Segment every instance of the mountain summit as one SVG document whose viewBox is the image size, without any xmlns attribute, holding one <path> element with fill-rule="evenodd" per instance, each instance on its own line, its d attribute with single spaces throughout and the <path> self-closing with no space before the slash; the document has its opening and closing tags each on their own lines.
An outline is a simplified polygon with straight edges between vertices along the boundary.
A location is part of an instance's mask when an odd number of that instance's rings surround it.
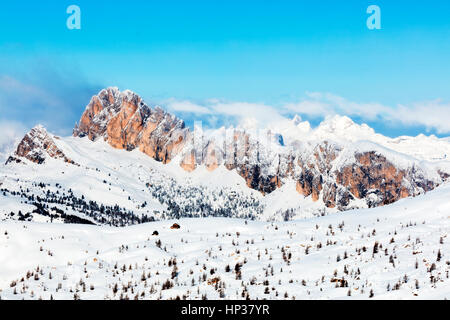
<svg viewBox="0 0 450 320">
<path fill-rule="evenodd" d="M 46 129 L 41 125 L 37 125 L 28 133 L 27 133 L 19 144 L 14 154 L 7 159 L 6 165 L 10 162 L 21 162 L 20 158 L 23 158 L 35 163 L 40 164 L 44 163 L 47 158 L 62 159 L 66 162 L 73 164 L 75 163 L 71 159 L 67 158 L 63 151 L 55 144 L 55 139 L 59 139 L 59 138 L 48 133 Z"/>
<path fill-rule="evenodd" d="M 147 106 L 138 95 L 128 90 L 121 92 L 116 88 L 109 88 L 103 90 L 97 95 L 92 98 L 81 118 L 79 124 L 74 127 L 73 136 L 82 137 L 86 136 L 91 140 L 95 140 L 101 137 L 113 147 L 130 151 L 136 148 L 158 161 L 168 163 L 177 152 L 187 133 L 184 122 L 169 114 L 158 107 L 153 109 Z"/>
</svg>

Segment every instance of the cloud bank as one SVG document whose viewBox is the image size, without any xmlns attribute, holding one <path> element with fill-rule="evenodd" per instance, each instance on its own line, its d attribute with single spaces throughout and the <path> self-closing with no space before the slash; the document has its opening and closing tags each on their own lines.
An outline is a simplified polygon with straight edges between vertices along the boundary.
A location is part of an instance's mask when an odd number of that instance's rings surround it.
<svg viewBox="0 0 450 320">
<path fill-rule="evenodd" d="M 211 126 L 216 125 L 219 121 L 223 124 L 245 124 L 252 123 L 264 127 L 297 114 L 311 118 L 321 119 L 337 115 L 343 115 L 356 118 L 370 122 L 381 122 L 394 126 L 399 125 L 408 127 L 413 126 L 425 127 L 427 131 L 435 131 L 439 134 L 450 134 L 450 103 L 438 100 L 419 102 L 408 105 L 401 104 L 393 106 L 384 105 L 376 102 L 355 102 L 330 93 L 312 92 L 314 93 L 306 93 L 305 98 L 293 103 L 288 103 L 276 106 L 260 103 L 238 102 L 228 102 L 216 100 L 211 100 L 201 103 L 184 100 L 171 99 L 165 102 L 169 111 L 181 113 L 192 118 L 196 117 Z"/>
</svg>

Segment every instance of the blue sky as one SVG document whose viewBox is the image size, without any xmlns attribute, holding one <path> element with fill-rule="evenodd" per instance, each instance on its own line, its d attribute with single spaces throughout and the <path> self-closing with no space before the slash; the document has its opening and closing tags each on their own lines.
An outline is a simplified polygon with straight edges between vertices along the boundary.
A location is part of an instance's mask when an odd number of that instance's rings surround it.
<svg viewBox="0 0 450 320">
<path fill-rule="evenodd" d="M 39 121 L 57 133 L 69 133 L 91 96 L 104 86 L 116 86 L 138 92 L 148 103 L 160 103 L 187 120 L 208 117 L 210 112 L 190 112 L 187 106 L 203 107 L 215 111 L 218 100 L 226 110 L 227 103 L 251 104 L 254 108 L 277 110 L 285 117 L 298 113 L 315 124 L 331 113 L 347 114 L 358 122 L 366 122 L 380 132 L 390 136 L 424 133 L 450 136 L 450 2 L 445 0 L 415 1 L 355 1 L 136 1 L 55 1 L 45 0 L 3 3 L 0 12 L 0 107 L 1 121 L 16 122 L 28 128 Z M 81 30 L 68 30 L 66 26 L 66 7 L 76 3 L 81 9 Z M 381 30 L 369 30 L 366 26 L 367 6 L 377 4 L 381 10 Z M 225 111 L 215 116 L 229 119 L 230 113 Z"/>
</svg>

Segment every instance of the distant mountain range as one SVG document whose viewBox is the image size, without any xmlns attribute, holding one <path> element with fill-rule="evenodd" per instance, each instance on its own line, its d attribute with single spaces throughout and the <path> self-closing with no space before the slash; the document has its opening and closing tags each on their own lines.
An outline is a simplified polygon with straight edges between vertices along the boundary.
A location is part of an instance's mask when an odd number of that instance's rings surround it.
<svg viewBox="0 0 450 320">
<path fill-rule="evenodd" d="M 75 217 L 97 224 L 126 225 L 158 219 L 198 216 L 219 216 L 242 217 L 265 220 L 278 220 L 311 215 L 320 215 L 357 208 L 369 208 L 390 204 L 403 198 L 416 196 L 435 189 L 450 177 L 450 140 L 429 136 L 388 138 L 364 124 L 360 126 L 347 117 L 338 116 L 325 120 L 315 129 L 297 116 L 275 127 L 259 130 L 243 127 L 234 127 L 205 131 L 187 128 L 184 122 L 161 108 L 148 106 L 140 96 L 128 90 L 121 93 L 117 88 L 107 88 L 92 98 L 73 131 L 73 137 L 57 137 L 41 126 L 36 126 L 22 139 L 0 170 L 0 186 L 8 200 L 0 210 L 0 219 L 44 220 L 69 221 Z"/>
</svg>

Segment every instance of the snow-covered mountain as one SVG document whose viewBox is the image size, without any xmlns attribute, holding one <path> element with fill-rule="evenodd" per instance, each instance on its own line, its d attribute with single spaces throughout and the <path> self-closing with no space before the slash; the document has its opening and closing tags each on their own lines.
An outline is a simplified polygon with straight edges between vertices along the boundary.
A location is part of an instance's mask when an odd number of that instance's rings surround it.
<svg viewBox="0 0 450 320">
<path fill-rule="evenodd" d="M 191 130 L 179 119 L 158 107 L 150 107 L 137 95 L 130 91 L 121 92 L 116 88 L 107 88 L 92 98 L 70 137 L 58 137 L 39 125 L 14 144 L 15 148 L 0 166 L 0 293 L 0 299 L 336 299 L 448 299 L 450 290 L 449 274 L 450 186 L 450 139 L 427 136 L 389 138 L 379 134 L 366 125 L 358 125 L 348 118 L 338 116 L 327 119 L 315 128 L 298 116 L 274 124 L 263 130 L 245 127 L 220 128 L 216 130 Z"/>
<path fill-rule="evenodd" d="M 315 216 L 358 208 L 369 208 L 390 204 L 404 198 L 419 195 L 434 189 L 446 181 L 450 174 L 450 141 L 433 136 L 401 137 L 392 139 L 376 133 L 371 127 L 354 123 L 350 118 L 337 116 L 327 119 L 315 128 L 298 116 L 262 130 L 240 127 L 222 128 L 206 132 L 198 128 L 190 131 L 181 120 L 158 107 L 151 108 L 136 94 L 128 90 L 121 92 L 116 88 L 106 88 L 91 99 L 73 132 L 73 137 L 59 137 L 47 132 L 42 126 L 35 127 L 25 136 L 0 170 L 0 187 L 3 193 L 0 216 L 8 219 L 66 221 L 74 220 L 101 224 L 124 225 L 169 218 L 204 216 L 241 217 L 264 220 L 288 220 L 296 217 Z"/>
</svg>

